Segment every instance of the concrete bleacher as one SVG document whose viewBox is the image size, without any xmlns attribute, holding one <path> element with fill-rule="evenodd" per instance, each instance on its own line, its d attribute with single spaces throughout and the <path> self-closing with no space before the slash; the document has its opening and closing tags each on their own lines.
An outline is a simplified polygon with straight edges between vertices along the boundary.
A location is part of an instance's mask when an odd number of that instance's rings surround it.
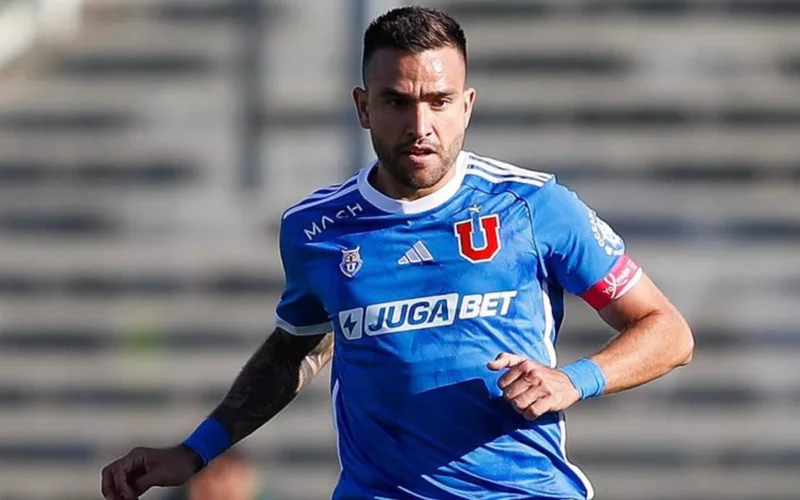
<svg viewBox="0 0 800 500">
<path fill-rule="evenodd" d="M 245 360 L 272 328 L 272 311 L 282 285 L 274 229 L 281 209 L 317 187 L 344 178 L 358 166 L 349 164 L 354 116 L 349 95 L 353 80 L 350 42 L 354 26 L 348 1 L 304 2 L 265 0 L 261 159 L 265 185 L 245 194 L 237 189 L 240 31 L 248 12 L 243 2 L 216 0 L 92 0 L 80 35 L 59 47 L 39 47 L 0 75 L 0 500 L 98 499 L 100 467 L 134 445 L 166 445 L 183 437 L 221 397 Z M 698 345 L 694 363 L 664 379 L 627 393 L 581 404 L 568 412 L 569 454 L 594 482 L 599 499 L 638 500 L 789 500 L 798 496 L 800 391 L 795 360 L 800 353 L 800 110 L 800 3 L 761 1 L 522 1 L 437 0 L 425 3 L 452 11 L 468 31 L 472 84 L 478 88 L 478 106 L 466 148 L 535 169 L 553 171 L 620 231 L 633 253 L 686 314 L 695 329 Z M 338 472 L 325 373 L 282 414 L 242 446 L 261 468 L 264 485 L 276 500 L 327 498 Z M 559 358 L 568 361 L 600 347 L 612 334 L 589 309 L 572 299 L 559 344 Z"/>
</svg>

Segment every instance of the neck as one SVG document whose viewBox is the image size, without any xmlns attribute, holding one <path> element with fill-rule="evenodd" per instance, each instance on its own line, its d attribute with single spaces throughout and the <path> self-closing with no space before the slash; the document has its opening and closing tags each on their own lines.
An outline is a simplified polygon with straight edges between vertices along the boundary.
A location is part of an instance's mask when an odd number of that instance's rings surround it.
<svg viewBox="0 0 800 500">
<path fill-rule="evenodd" d="M 404 185 L 397 181 L 390 171 L 384 167 L 379 163 L 374 175 L 373 183 L 375 188 L 382 193 L 387 196 L 394 199 L 406 201 L 413 201 L 431 194 L 437 191 L 447 184 L 455 175 L 455 165 L 452 166 L 441 180 L 431 187 L 420 189 L 415 189 Z"/>
</svg>

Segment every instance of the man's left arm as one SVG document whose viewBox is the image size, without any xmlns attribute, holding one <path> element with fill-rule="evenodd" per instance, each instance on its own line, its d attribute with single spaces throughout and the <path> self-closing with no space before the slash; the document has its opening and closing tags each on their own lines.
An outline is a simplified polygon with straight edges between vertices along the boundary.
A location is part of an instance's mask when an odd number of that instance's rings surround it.
<svg viewBox="0 0 800 500">
<path fill-rule="evenodd" d="M 608 325 L 620 332 L 606 347 L 588 358 L 601 368 L 605 381 L 604 394 L 611 394 L 636 387 L 661 377 L 678 367 L 688 364 L 693 357 L 694 341 L 692 331 L 685 318 L 649 278 L 644 274 L 636 285 L 623 296 L 601 309 L 598 313 Z"/>
<path fill-rule="evenodd" d="M 694 346 L 693 334 L 685 318 L 627 253 L 623 239 L 574 193 L 552 181 L 539 192 L 532 222 L 536 249 L 541 258 L 546 277 L 568 292 L 579 296 L 599 313 L 600 317 L 620 334 L 598 352 L 558 369 L 546 366 L 512 353 L 500 353 L 487 367 L 494 371 L 506 370 L 499 379 L 498 385 L 514 408 L 527 418 L 533 419 L 547 412 L 563 410 L 580 400 L 630 389 L 661 377 L 691 360 Z"/>
<path fill-rule="evenodd" d="M 565 410 L 580 400 L 619 392 L 636 387 L 664 376 L 677 367 L 685 365 L 692 359 L 694 344 L 693 334 L 687 322 L 678 310 L 646 275 L 642 275 L 638 282 L 623 296 L 600 309 L 599 314 L 607 324 L 620 332 L 611 342 L 598 352 L 560 369 L 550 368 L 516 354 L 502 353 L 487 366 L 496 371 L 507 369 L 498 382 L 506 400 L 527 419 L 533 420 L 545 413 Z"/>
</svg>

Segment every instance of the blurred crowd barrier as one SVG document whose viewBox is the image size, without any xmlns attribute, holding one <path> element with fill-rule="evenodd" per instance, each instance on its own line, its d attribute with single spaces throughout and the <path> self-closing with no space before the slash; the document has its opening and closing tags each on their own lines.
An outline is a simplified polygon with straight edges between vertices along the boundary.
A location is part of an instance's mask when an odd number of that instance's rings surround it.
<svg viewBox="0 0 800 500">
<path fill-rule="evenodd" d="M 83 4 L 83 0 L 0 0 L 0 67 L 8 64 L 24 54 L 40 41 L 60 41 L 74 35 L 79 28 Z"/>
<path fill-rule="evenodd" d="M 272 311 L 283 284 L 275 239 L 280 211 L 314 189 L 349 177 L 363 157 L 364 135 L 357 130 L 349 92 L 357 79 L 364 1 L 214 0 L 84 0 L 70 34 L 54 40 L 34 35 L 0 66 L 0 500 L 82 500 L 99 497 L 100 467 L 135 445 L 160 446 L 181 440 L 220 399 L 243 363 L 272 328 Z M 568 412 L 568 455 L 592 478 L 600 500 L 797 500 L 800 489 L 800 377 L 800 140 L 800 2 L 763 0 L 439 0 L 423 3 L 444 8 L 464 24 L 470 45 L 470 84 L 478 89 L 477 109 L 467 137 L 467 149 L 533 169 L 555 172 L 626 239 L 631 253 L 684 311 L 696 331 L 697 349 L 693 363 L 666 378 L 624 394 L 583 403 Z M 228 473 L 250 487 L 224 498 L 291 500 L 327 499 L 339 473 L 325 371 L 288 409 L 238 448 Z M 563 363 L 600 348 L 613 334 L 583 303 L 571 299 L 557 349 Z M 25 27 L 7 13 L 49 3 L 0 1 L 0 41 Z M 162 490 L 145 498 L 164 499 L 191 492 Z"/>
</svg>

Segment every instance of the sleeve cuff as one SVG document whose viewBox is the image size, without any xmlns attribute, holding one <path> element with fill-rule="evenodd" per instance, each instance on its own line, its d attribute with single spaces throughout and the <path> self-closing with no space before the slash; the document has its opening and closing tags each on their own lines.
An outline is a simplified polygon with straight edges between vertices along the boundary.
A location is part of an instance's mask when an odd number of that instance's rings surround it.
<svg viewBox="0 0 800 500">
<path fill-rule="evenodd" d="M 314 325 L 304 326 L 296 326 L 291 324 L 282 318 L 275 312 L 275 325 L 293 335 L 300 336 L 307 336 L 325 334 L 333 331 L 333 327 L 330 321 Z"/>
</svg>

